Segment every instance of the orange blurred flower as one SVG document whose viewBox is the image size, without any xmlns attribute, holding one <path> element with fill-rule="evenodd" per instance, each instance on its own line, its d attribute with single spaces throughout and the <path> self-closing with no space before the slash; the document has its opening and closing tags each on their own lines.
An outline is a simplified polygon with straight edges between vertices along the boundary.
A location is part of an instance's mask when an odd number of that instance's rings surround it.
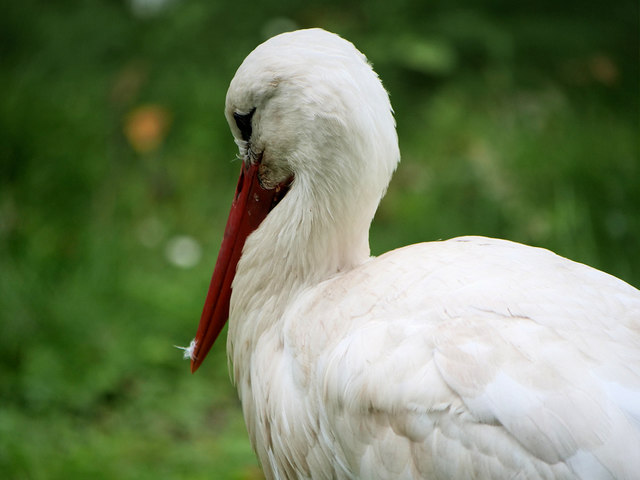
<svg viewBox="0 0 640 480">
<path fill-rule="evenodd" d="M 126 116 L 124 127 L 124 132 L 127 139 L 134 150 L 141 154 L 151 153 L 159 148 L 165 138 L 170 126 L 171 120 L 171 116 L 167 109 L 162 106 L 153 104 L 139 106 L 132 111 Z"/>
</svg>

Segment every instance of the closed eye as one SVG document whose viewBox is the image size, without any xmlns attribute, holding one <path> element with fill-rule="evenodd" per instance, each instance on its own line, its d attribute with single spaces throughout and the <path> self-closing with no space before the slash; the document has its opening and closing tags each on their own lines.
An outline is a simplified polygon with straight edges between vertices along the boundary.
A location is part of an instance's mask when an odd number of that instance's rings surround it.
<svg viewBox="0 0 640 480">
<path fill-rule="evenodd" d="M 254 113 L 256 109 L 254 107 L 249 113 L 243 114 L 238 112 L 234 112 L 233 116 L 237 126 L 241 133 L 242 138 L 244 141 L 248 141 L 252 134 L 252 118 Z"/>
</svg>

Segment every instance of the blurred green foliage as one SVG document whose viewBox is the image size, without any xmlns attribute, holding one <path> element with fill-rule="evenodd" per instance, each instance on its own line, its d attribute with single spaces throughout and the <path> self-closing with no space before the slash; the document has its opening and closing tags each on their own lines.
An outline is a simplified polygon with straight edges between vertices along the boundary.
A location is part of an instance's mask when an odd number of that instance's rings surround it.
<svg viewBox="0 0 640 480">
<path fill-rule="evenodd" d="M 347 37 L 367 54 L 390 91 L 397 117 L 403 160 L 374 223 L 371 242 L 374 254 L 409 243 L 471 233 L 502 237 L 549 248 L 640 285 L 640 164 L 638 146 L 638 2 L 608 2 L 412 1 L 376 2 L 222 2 L 199 0 L 133 0 L 43 1 L 4 2 L 0 9 L 0 396 L 0 476 L 5 479 L 110 478 L 260 478 L 227 373 L 223 341 L 219 341 L 199 375 L 192 377 L 174 345 L 186 345 L 194 334 L 239 168 L 222 111 L 227 84 L 245 55 L 267 37 L 284 30 L 318 25 Z"/>
</svg>

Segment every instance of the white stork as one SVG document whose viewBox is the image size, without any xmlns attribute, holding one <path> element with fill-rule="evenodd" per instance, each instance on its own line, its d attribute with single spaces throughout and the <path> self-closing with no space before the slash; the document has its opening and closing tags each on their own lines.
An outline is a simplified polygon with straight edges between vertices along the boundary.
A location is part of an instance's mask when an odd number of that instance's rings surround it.
<svg viewBox="0 0 640 480">
<path fill-rule="evenodd" d="M 228 90 L 225 113 L 244 164 L 196 338 L 187 352 L 196 371 L 228 318 L 229 324 L 227 347 L 250 438 L 267 478 L 350 479 L 640 479 L 640 292 L 619 279 L 539 248 L 485 237 L 466 237 L 414 245 L 371 258 L 368 241 L 368 228 L 400 157 L 394 120 L 387 93 L 366 59 L 350 42 L 318 28 L 279 35 L 258 46 L 240 66 Z"/>
</svg>

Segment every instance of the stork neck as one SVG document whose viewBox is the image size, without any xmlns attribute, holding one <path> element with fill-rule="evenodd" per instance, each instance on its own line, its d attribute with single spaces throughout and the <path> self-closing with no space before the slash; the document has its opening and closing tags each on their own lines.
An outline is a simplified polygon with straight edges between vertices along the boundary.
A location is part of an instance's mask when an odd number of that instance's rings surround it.
<svg viewBox="0 0 640 480">
<path fill-rule="evenodd" d="M 234 365 L 236 379 L 248 360 L 256 344 L 267 330 L 278 327 L 286 309 L 304 289 L 314 286 L 339 272 L 349 270 L 369 259 L 368 229 L 377 204 L 376 200 L 365 202 L 363 198 L 342 200 L 340 204 L 336 202 L 318 205 L 318 196 L 311 194 L 300 185 L 294 185 L 282 201 L 247 239 L 236 271 L 231 298 L 228 340 L 228 353 Z M 320 198 L 332 198 L 329 194 Z"/>
</svg>

